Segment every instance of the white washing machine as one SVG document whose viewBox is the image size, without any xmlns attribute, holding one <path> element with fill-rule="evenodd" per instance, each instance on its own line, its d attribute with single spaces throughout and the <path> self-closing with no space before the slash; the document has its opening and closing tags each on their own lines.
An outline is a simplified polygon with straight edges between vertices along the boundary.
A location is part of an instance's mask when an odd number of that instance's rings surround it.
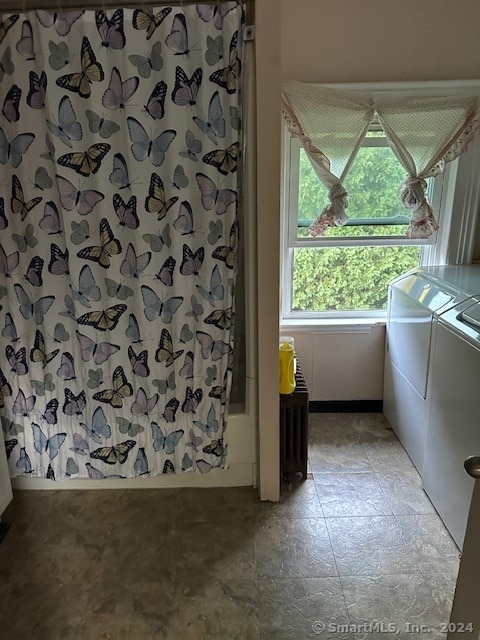
<svg viewBox="0 0 480 640">
<path fill-rule="evenodd" d="M 392 281 L 389 286 L 384 378 L 383 412 L 420 474 L 422 475 L 429 410 L 428 384 L 429 378 L 432 338 L 432 319 L 475 294 L 480 293 L 480 265 L 452 266 L 448 265 L 414 269 Z"/>
<path fill-rule="evenodd" d="M 480 301 L 472 298 L 439 315 L 434 322 L 432 337 L 432 359 L 429 385 L 430 407 L 422 481 L 423 487 L 459 548 L 462 549 L 474 483 L 474 479 L 464 471 L 464 460 L 471 455 L 480 455 Z"/>
</svg>

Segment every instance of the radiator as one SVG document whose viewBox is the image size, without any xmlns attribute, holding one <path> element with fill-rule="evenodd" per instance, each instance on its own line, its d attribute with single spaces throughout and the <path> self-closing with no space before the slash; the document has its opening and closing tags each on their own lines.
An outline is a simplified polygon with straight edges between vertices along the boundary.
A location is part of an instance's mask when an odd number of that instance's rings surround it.
<svg viewBox="0 0 480 640">
<path fill-rule="evenodd" d="M 297 473 L 302 473 L 303 477 L 307 478 L 308 438 L 308 419 L 309 401 L 308 390 L 298 360 L 295 374 L 296 388 L 292 394 L 284 395 L 280 393 L 280 471 L 283 476 Z"/>
</svg>

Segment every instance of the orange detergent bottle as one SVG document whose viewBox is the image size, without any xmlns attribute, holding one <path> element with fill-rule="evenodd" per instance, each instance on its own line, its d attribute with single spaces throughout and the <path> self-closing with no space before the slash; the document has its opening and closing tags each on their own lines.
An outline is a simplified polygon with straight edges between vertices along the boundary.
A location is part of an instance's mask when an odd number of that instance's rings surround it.
<svg viewBox="0 0 480 640">
<path fill-rule="evenodd" d="M 290 394 L 294 392 L 296 384 L 295 383 L 295 361 L 294 338 L 289 336 L 281 336 L 279 344 L 279 394 Z"/>
</svg>

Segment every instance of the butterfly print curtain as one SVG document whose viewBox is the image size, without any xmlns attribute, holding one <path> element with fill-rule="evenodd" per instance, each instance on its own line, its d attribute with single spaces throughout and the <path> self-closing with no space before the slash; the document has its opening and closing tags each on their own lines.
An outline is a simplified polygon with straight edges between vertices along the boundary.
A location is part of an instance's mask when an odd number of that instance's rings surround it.
<svg viewBox="0 0 480 640">
<path fill-rule="evenodd" d="M 103 11 L 35 12 L 0 17 L 0 355 L 0 414 L 12 476 L 22 475 L 60 479 L 82 477 L 131 477 L 192 471 L 204 473 L 227 465 L 226 424 L 233 354 L 234 297 L 238 227 L 237 221 L 242 51 L 242 9 L 235 1 L 210 5 Z"/>
</svg>

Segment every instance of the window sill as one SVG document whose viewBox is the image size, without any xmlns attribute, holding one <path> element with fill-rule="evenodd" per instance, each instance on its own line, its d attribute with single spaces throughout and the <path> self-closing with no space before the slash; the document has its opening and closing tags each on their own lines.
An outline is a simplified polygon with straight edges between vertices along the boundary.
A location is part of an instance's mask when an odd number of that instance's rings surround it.
<svg viewBox="0 0 480 640">
<path fill-rule="evenodd" d="M 373 328 L 379 326 L 385 326 L 386 322 L 386 317 L 367 317 L 360 318 L 306 318 L 282 319 L 280 326 L 280 331 L 282 334 L 299 331 L 329 333 L 345 332 L 352 333 L 370 333 Z"/>
</svg>

